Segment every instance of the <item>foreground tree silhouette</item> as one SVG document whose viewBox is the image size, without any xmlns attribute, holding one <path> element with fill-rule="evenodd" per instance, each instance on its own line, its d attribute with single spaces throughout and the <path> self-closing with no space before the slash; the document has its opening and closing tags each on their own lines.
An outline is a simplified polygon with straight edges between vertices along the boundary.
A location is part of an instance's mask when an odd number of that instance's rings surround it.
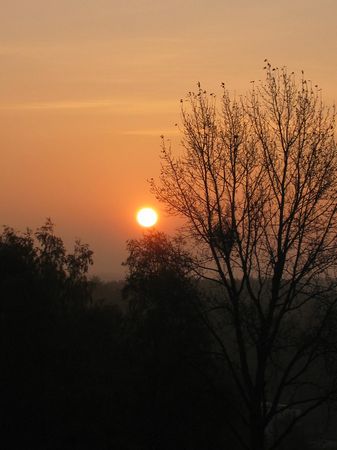
<svg viewBox="0 0 337 450">
<path fill-rule="evenodd" d="M 210 378 L 209 336 L 206 327 L 199 319 L 197 307 L 200 294 L 192 274 L 192 260 L 188 253 L 183 249 L 181 241 L 168 238 L 165 234 L 149 230 L 141 239 L 128 241 L 129 255 L 125 263 L 128 269 L 124 293 L 129 306 L 127 320 L 133 371 L 138 371 L 129 389 L 135 389 L 134 400 L 138 398 L 139 405 L 131 409 L 138 412 L 132 428 L 143 448 L 154 448 L 162 450 L 177 449 L 206 449 L 215 450 L 231 442 L 222 425 L 221 411 L 228 409 L 226 402 L 214 401 L 211 381 L 215 384 L 214 370 Z"/>
<path fill-rule="evenodd" d="M 62 436 L 62 427 L 67 428 L 67 407 L 75 405 L 73 391 L 68 386 L 72 371 L 77 373 L 76 388 L 80 390 L 81 380 L 78 374 L 84 361 L 82 346 L 75 341 L 85 316 L 89 314 L 89 307 L 91 300 L 91 284 L 87 277 L 87 272 L 92 260 L 92 252 L 86 244 L 76 241 L 73 253 L 67 253 L 61 238 L 55 235 L 53 224 L 48 219 L 45 224 L 35 232 L 19 233 L 6 226 L 0 236 L 0 312 L 1 322 L 0 337 L 1 391 L 2 406 L 1 425 L 2 438 L 6 448 L 67 448 L 57 442 Z M 84 350 L 88 351 L 88 343 Z"/>
<path fill-rule="evenodd" d="M 335 312 L 337 253 L 337 151 L 334 136 L 335 114 L 322 103 L 319 89 L 302 77 L 299 81 L 284 68 L 275 70 L 267 61 L 264 81 L 253 85 L 245 97 L 233 100 L 224 86 L 220 113 L 217 108 L 215 96 L 206 92 L 199 85 L 197 93 L 190 93 L 182 105 L 183 151 L 175 158 L 169 144 L 163 140 L 161 177 L 158 183 L 152 182 L 153 191 L 169 212 L 185 218 L 185 233 L 197 242 L 196 270 L 205 277 L 213 279 L 220 285 L 221 295 L 205 305 L 202 311 L 204 320 L 217 345 L 217 351 L 230 370 L 245 409 L 242 418 L 246 424 L 251 438 L 244 440 L 238 429 L 236 435 L 243 448 L 258 450 L 278 448 L 297 422 L 334 395 L 336 384 L 333 375 L 322 377 L 322 368 L 328 354 L 331 362 L 334 341 L 326 323 Z M 282 427 L 275 427 L 288 412 L 287 419 Z"/>
</svg>

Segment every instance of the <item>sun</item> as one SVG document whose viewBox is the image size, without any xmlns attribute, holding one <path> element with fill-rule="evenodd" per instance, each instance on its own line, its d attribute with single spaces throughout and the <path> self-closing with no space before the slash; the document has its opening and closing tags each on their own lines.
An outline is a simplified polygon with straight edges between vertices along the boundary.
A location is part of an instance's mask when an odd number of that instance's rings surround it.
<svg viewBox="0 0 337 450">
<path fill-rule="evenodd" d="M 148 208 L 143 208 L 139 210 L 136 217 L 137 217 L 137 221 L 141 226 L 146 227 L 150 227 L 154 226 L 157 222 L 158 218 L 158 214 L 157 213 L 153 208 L 150 208 L 146 207 Z"/>
</svg>

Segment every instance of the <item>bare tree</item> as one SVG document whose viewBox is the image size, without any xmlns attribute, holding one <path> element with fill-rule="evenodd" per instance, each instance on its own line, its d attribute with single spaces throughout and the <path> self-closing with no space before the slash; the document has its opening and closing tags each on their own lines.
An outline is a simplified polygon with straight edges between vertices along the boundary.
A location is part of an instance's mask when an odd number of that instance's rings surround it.
<svg viewBox="0 0 337 450">
<path fill-rule="evenodd" d="M 218 354 L 228 366 L 244 405 L 243 417 L 249 431 L 247 440 L 237 431 L 237 436 L 243 448 L 255 450 L 278 448 L 299 420 L 332 397 L 335 391 L 334 376 L 322 377 L 321 367 L 333 346 L 328 320 L 335 308 L 336 297 L 337 237 L 337 150 L 334 138 L 335 111 L 326 107 L 321 98 L 320 90 L 302 75 L 299 79 L 285 68 L 275 69 L 266 61 L 264 82 L 254 83 L 246 96 L 233 100 L 224 85 L 220 111 L 215 95 L 206 93 L 200 86 L 182 102 L 182 150 L 176 157 L 167 141 L 163 140 L 160 182 L 152 182 L 152 188 L 159 200 L 163 202 L 169 213 L 185 218 L 185 232 L 199 245 L 197 271 L 220 284 L 222 295 L 202 308 L 202 316 L 218 346 Z M 289 420 L 276 435 L 269 435 L 274 423 L 288 411 Z"/>
</svg>

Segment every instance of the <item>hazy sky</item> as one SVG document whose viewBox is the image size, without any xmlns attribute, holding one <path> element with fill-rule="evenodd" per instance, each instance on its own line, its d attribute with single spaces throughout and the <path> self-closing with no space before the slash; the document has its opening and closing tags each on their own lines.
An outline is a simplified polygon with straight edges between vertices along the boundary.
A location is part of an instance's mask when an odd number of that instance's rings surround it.
<svg viewBox="0 0 337 450">
<path fill-rule="evenodd" d="M 68 244 L 79 236 L 95 250 L 95 273 L 118 277 L 122 272 L 120 265 L 125 256 L 125 239 L 141 236 L 134 219 L 137 208 L 145 204 L 157 205 L 149 192 L 146 179 L 158 176 L 159 168 L 160 135 L 173 136 L 175 132 L 174 122 L 179 122 L 179 100 L 200 81 L 207 88 L 213 91 L 224 81 L 230 90 L 241 92 L 249 88 L 249 80 L 261 78 L 264 57 L 279 66 L 286 65 L 295 72 L 304 69 L 307 76 L 322 87 L 324 98 L 331 103 L 337 100 L 337 0 L 331 0 L 178 0 L 56 0 L 1 0 L 0 33 L 0 222 L 21 229 L 40 226 L 48 216 L 56 223 L 56 230 Z M 175 221 L 162 216 L 157 228 L 170 232 L 174 231 Z"/>
</svg>

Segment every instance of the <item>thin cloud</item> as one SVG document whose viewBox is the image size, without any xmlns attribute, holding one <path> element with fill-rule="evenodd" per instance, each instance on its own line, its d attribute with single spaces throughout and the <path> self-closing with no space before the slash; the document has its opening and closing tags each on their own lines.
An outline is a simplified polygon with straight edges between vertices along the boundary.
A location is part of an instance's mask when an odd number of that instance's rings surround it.
<svg viewBox="0 0 337 450">
<path fill-rule="evenodd" d="M 110 100 L 71 101 L 66 101 L 34 102 L 10 104 L 4 104 L 0 105 L 0 110 L 4 111 L 8 110 L 21 111 L 33 111 L 84 110 L 98 110 L 123 114 L 137 113 L 138 114 L 166 113 L 170 111 L 178 111 L 178 103 L 175 101 L 169 101 L 165 100 L 161 101 L 149 101 L 145 100 L 127 101 L 126 102 Z"/>
<path fill-rule="evenodd" d="M 122 135 L 133 136 L 151 136 L 160 137 L 164 135 L 165 136 L 172 136 L 180 134 L 179 130 L 175 129 L 165 129 L 167 130 L 159 129 L 144 129 L 140 130 L 128 130 L 121 132 Z"/>
</svg>

